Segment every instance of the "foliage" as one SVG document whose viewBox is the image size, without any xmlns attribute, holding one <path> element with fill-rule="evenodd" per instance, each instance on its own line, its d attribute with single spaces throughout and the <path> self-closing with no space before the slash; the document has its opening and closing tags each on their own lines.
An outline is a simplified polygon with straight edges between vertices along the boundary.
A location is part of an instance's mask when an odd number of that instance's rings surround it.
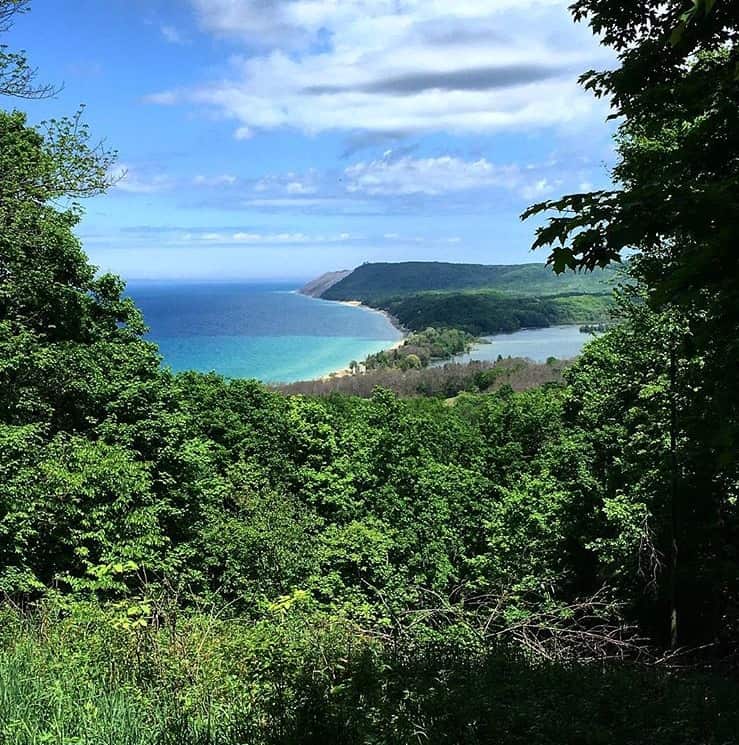
<svg viewBox="0 0 739 745">
<path fill-rule="evenodd" d="M 611 91 L 624 116 L 619 172 L 625 191 L 569 198 L 579 217 L 558 226 L 584 251 L 555 256 L 596 265 L 627 243 L 640 249 L 618 307 L 619 324 L 589 343 L 560 383 L 517 392 L 503 382 L 525 372 L 514 362 L 470 370 L 473 379 L 455 383 L 454 398 L 401 397 L 379 387 L 368 397 L 282 395 L 255 382 L 189 373 L 174 376 L 161 368 L 156 348 L 143 340 L 144 322 L 117 278 L 95 272 L 73 232 L 82 211 L 66 201 L 104 189 L 112 156 L 94 146 L 75 117 L 36 131 L 20 113 L 0 113 L 0 589 L 0 741 L 16 743 L 182 743 L 439 742 L 724 743 L 736 740 L 736 686 L 717 677 L 663 675 L 664 651 L 678 642 L 693 645 L 680 663 L 706 650 L 730 660 L 739 634 L 737 418 L 735 389 L 734 256 L 729 254 L 734 160 L 716 144 L 733 145 L 733 89 L 726 68 L 733 52 L 728 3 L 689 20 L 673 48 L 663 37 L 677 17 L 675 2 L 649 9 L 607 0 L 581 0 L 573 6 L 622 53 L 623 69 L 587 77 L 595 91 Z M 572 318 L 602 307 L 603 296 L 579 291 L 539 299 L 465 288 L 390 299 L 419 318 L 443 311 L 445 320 L 377 364 L 411 368 L 420 386 L 431 379 L 423 363 L 467 346 L 469 335 L 444 327 L 456 311 L 461 326 Z M 601 244 L 579 231 L 593 217 L 612 243 Z M 695 189 L 702 216 L 672 199 Z M 510 283 L 536 272 L 555 283 L 548 270 L 517 268 Z M 24 4 L 0 1 L 0 23 Z M 651 669 L 612 662 L 627 657 L 655 662 Z M 638 194 L 659 197 L 648 216 Z M 546 373 L 558 380 L 564 368 L 551 363 Z"/>
<path fill-rule="evenodd" d="M 559 360 L 542 364 L 519 358 L 503 358 L 495 362 L 475 361 L 465 364 L 451 362 L 446 364 L 415 370 L 402 370 L 398 368 L 379 368 L 353 375 L 298 382 L 276 386 L 276 390 L 288 395 L 328 396 L 334 393 L 370 398 L 377 387 L 390 390 L 402 397 L 425 396 L 452 398 L 463 392 L 483 392 L 496 390 L 503 386 L 509 386 L 516 392 L 552 383 L 563 383 L 562 373 L 569 363 Z"/>
<path fill-rule="evenodd" d="M 364 370 L 371 370 L 381 368 L 397 368 L 403 370 L 419 369 L 428 366 L 430 362 L 447 359 L 470 350 L 475 338 L 468 333 L 452 328 L 426 328 L 425 330 L 411 334 L 397 347 L 368 356 L 364 362 Z"/>
<path fill-rule="evenodd" d="M 600 276 L 583 274 L 565 278 L 557 277 L 548 267 L 538 264 L 494 266 L 425 262 L 402 262 L 389 264 L 364 264 L 322 293 L 321 298 L 338 300 L 360 300 L 368 305 L 386 310 L 404 327 L 413 331 L 421 331 L 430 327 L 459 329 L 473 335 L 510 332 L 527 327 L 544 327 L 556 324 L 599 322 L 606 319 L 612 306 L 610 291 L 617 277 L 614 271 L 605 272 Z"/>
<path fill-rule="evenodd" d="M 612 505 L 613 515 L 653 503 L 655 549 L 661 568 L 653 580 L 663 603 L 663 623 L 672 645 L 719 639 L 725 593 L 705 581 L 706 573 L 721 575 L 727 559 L 727 541 L 735 540 L 739 426 L 739 398 L 733 380 L 739 367 L 739 264 L 734 244 L 739 210 L 739 90 L 736 10 L 733 3 L 674 0 L 647 8 L 642 3 L 605 0 L 579 0 L 571 7 L 577 20 L 585 19 L 618 54 L 619 66 L 613 70 L 586 73 L 580 81 L 597 96 L 609 98 L 614 118 L 619 118 L 614 190 L 572 195 L 531 207 L 524 216 L 556 211 L 539 231 L 533 247 L 552 246 L 549 261 L 555 271 L 602 267 L 630 252 L 630 272 L 639 289 L 639 299 L 657 313 L 651 320 L 628 308 L 629 328 L 643 331 L 632 351 L 617 350 L 618 363 L 640 380 L 648 372 L 650 383 L 637 410 L 652 413 L 651 426 L 639 434 L 644 453 L 661 457 L 660 464 L 646 456 L 626 481 L 635 491 Z M 614 389 L 621 407 L 633 394 L 634 381 L 622 378 Z M 609 335 L 615 343 L 630 331 Z"/>
<path fill-rule="evenodd" d="M 35 83 L 36 72 L 29 64 L 24 52 L 9 51 L 7 45 L 0 45 L 0 96 L 4 95 L 30 99 L 44 98 L 54 94 L 55 90 L 53 86 Z M 5 33 L 10 29 L 15 16 L 26 11 L 29 5 L 29 0 L 0 0 L 0 33 Z"/>
<path fill-rule="evenodd" d="M 43 743 L 91 745 L 99 743 L 205 745 L 284 745 L 320 743 L 374 743 L 390 745 L 420 741 L 440 744 L 498 742 L 507 745 L 572 742 L 597 745 L 732 743 L 737 728 L 736 685 L 705 676 L 675 678 L 635 668 L 536 665 L 502 647 L 485 649 L 471 640 L 429 644 L 407 641 L 391 646 L 372 641 L 352 627 L 308 610 L 298 602 L 282 604 L 256 625 L 207 617 L 183 617 L 177 625 L 155 630 L 126 630 L 115 625 L 115 617 L 80 603 L 64 615 L 50 607 L 30 621 L 5 612 L 0 657 L 0 740 L 21 745 Z"/>
<path fill-rule="evenodd" d="M 618 3 L 607 0 L 581 0 L 572 6 L 576 19 L 588 18 L 593 29 L 619 54 L 620 68 L 611 71 L 586 73 L 581 80 L 588 90 L 611 100 L 615 117 L 623 117 L 617 141 L 619 160 L 613 175 L 622 190 L 573 195 L 532 207 L 527 214 L 553 209 L 563 212 L 570 209 L 572 214 L 553 218 L 539 232 L 536 245 L 559 243 L 549 258 L 555 269 L 602 266 L 619 257 L 624 248 L 636 248 L 646 259 L 639 263 L 649 282 L 659 289 L 665 298 L 701 287 L 723 293 L 735 285 L 736 265 L 727 228 L 736 222 L 736 161 L 729 155 L 737 150 L 737 82 L 735 78 L 735 15 L 730 3 L 719 2 L 711 12 L 687 26 L 680 42 L 673 46 L 669 40 L 687 5 L 678 0 L 647 10 L 638 3 Z"/>
<path fill-rule="evenodd" d="M 147 595 L 190 608 L 219 601 L 232 613 L 257 617 L 264 608 L 299 591 L 325 612 L 358 624 L 373 634 L 386 635 L 409 613 L 422 612 L 429 629 L 454 633 L 434 612 L 441 597 L 453 618 L 496 608 L 485 633 L 502 632 L 510 621 L 556 611 L 567 624 L 566 609 L 607 585 L 625 621 L 639 620 L 646 631 L 664 601 L 664 589 L 645 602 L 640 553 L 645 536 L 654 536 L 652 557 L 664 552 L 666 405 L 664 355 L 653 353 L 664 333 L 663 323 L 637 304 L 624 327 L 605 333 L 569 372 L 569 388 L 550 387 L 516 394 L 499 384 L 511 367 L 475 372 L 474 389 L 499 389 L 491 395 L 463 394 L 450 403 L 428 399 L 402 400 L 383 390 L 368 399 L 283 397 L 255 383 L 189 373 L 174 377 L 159 368 L 155 350 L 141 339 L 142 321 L 113 277 L 96 278 L 72 232 L 68 211 L 23 198 L 4 207 L 9 215 L 24 215 L 18 230 L 3 237 L 7 268 L 2 287 L 3 398 L 0 515 L 3 591 L 18 604 L 34 603 L 52 589 L 111 602 Z M 725 553 L 712 564 L 685 563 L 710 596 L 727 591 L 720 634 L 730 635 L 736 591 L 729 579 L 733 565 Z M 4 115 L 6 149 L 24 151 L 28 168 L 46 173 L 45 140 L 24 126 L 20 115 Z M 468 343 L 465 333 L 438 330 L 414 336 L 404 351 L 420 360 Z M 685 395 L 697 385 L 698 366 L 684 362 Z M 737 521 L 727 511 L 721 539 L 729 547 Z M 697 455 L 682 464 L 700 473 Z M 635 395 L 629 376 L 646 381 Z M 698 620 L 710 606 L 696 603 Z"/>
</svg>

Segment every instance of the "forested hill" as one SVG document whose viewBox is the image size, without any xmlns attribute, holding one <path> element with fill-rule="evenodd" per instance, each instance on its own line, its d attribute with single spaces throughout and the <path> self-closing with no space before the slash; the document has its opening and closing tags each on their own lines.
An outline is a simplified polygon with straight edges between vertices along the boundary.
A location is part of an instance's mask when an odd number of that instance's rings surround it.
<svg viewBox="0 0 739 745">
<path fill-rule="evenodd" d="M 420 331 L 429 327 L 452 327 L 477 335 L 514 331 L 526 327 L 546 327 L 551 325 L 599 322 L 607 320 L 612 306 L 612 290 L 618 276 L 618 269 L 556 275 L 546 264 L 491 265 L 432 262 L 402 262 L 398 263 L 365 263 L 319 293 L 310 290 L 319 280 L 306 286 L 301 292 L 329 300 L 356 300 L 388 312 L 410 331 Z"/>
<path fill-rule="evenodd" d="M 431 291 L 491 290 L 514 295 L 541 296 L 567 293 L 588 294 L 603 294 L 608 292 L 615 275 L 615 270 L 599 271 L 592 273 L 570 273 L 558 276 L 544 264 L 535 263 L 514 265 L 490 265 L 435 262 L 403 262 L 399 263 L 365 263 L 322 293 L 323 298 L 333 300 L 359 300 L 372 304 L 383 299 Z"/>
</svg>

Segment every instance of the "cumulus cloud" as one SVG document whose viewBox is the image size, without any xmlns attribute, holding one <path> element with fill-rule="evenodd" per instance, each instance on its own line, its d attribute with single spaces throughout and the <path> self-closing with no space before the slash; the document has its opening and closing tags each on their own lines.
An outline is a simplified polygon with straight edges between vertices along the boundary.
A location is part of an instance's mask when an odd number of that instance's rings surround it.
<svg viewBox="0 0 739 745">
<path fill-rule="evenodd" d="M 229 174 L 199 175 L 177 185 L 217 189 L 218 206 L 231 209 L 255 208 L 260 210 L 325 212 L 329 214 L 348 213 L 366 214 L 384 212 L 391 208 L 401 211 L 454 210 L 471 199 L 481 203 L 505 193 L 516 201 L 541 199 L 565 188 L 575 188 L 595 174 L 593 163 L 582 161 L 575 168 L 570 159 L 553 156 L 546 161 L 524 163 L 510 162 L 496 163 L 483 156 L 472 157 L 444 154 L 423 157 L 416 155 L 417 148 L 403 148 L 396 150 L 387 150 L 381 157 L 361 160 L 344 167 L 341 171 L 309 169 L 303 172 L 291 171 L 279 174 L 267 174 L 255 180 L 241 179 Z"/>
<path fill-rule="evenodd" d="M 250 127 L 246 126 L 241 126 L 236 129 L 234 133 L 234 138 L 239 141 L 250 140 L 254 135 L 254 131 Z"/>
<path fill-rule="evenodd" d="M 170 191 L 176 188 L 195 187 L 199 189 L 207 189 L 234 186 L 238 184 L 240 179 L 229 173 L 211 175 L 199 174 L 192 177 L 176 177 L 158 170 L 150 166 L 143 166 L 120 163 L 111 168 L 108 175 L 115 188 L 133 194 L 149 194 Z"/>
<path fill-rule="evenodd" d="M 454 0 L 294 0 L 190 0 L 204 31 L 243 40 L 248 53 L 232 58 L 227 74 L 211 84 L 183 91 L 162 91 L 147 98 L 153 102 L 190 101 L 213 108 L 237 121 L 236 138 L 249 137 L 260 130 L 289 127 L 312 133 L 332 130 L 417 133 L 430 131 L 487 132 L 508 128 L 549 126 L 587 117 L 595 106 L 591 97 L 577 89 L 575 73 L 605 60 L 589 30 L 574 25 L 567 11 L 568 0 Z"/>
<path fill-rule="evenodd" d="M 297 181 L 292 181 L 287 184 L 286 189 L 287 193 L 293 195 L 304 195 L 313 194 L 317 191 L 316 187 Z"/>
<path fill-rule="evenodd" d="M 292 172 L 282 175 L 271 175 L 263 177 L 254 183 L 253 190 L 258 193 L 268 193 L 278 196 L 285 194 L 294 197 L 309 196 L 318 193 L 319 174 L 314 168 L 303 174 L 297 174 Z"/>
</svg>

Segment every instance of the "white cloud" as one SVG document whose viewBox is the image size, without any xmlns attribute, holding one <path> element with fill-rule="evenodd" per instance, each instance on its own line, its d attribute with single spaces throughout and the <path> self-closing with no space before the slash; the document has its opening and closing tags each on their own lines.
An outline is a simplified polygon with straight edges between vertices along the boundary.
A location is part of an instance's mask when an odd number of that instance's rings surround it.
<svg viewBox="0 0 739 745">
<path fill-rule="evenodd" d="M 563 184 L 563 179 L 557 179 L 551 180 L 545 177 L 536 179 L 530 183 L 524 185 L 521 190 L 522 196 L 527 200 L 541 199 L 560 191 Z"/>
<path fill-rule="evenodd" d="M 119 163 L 110 170 L 108 175 L 115 188 L 125 192 L 140 194 L 150 194 L 169 190 L 174 186 L 174 182 L 169 176 L 159 173 L 149 173 L 127 165 L 123 163 Z"/>
<path fill-rule="evenodd" d="M 171 106 L 177 104 L 181 98 L 181 94 L 176 91 L 163 91 L 160 92 L 149 94 L 143 97 L 143 101 L 146 103 L 165 106 Z"/>
<path fill-rule="evenodd" d="M 527 201 L 542 199 L 568 188 L 574 179 L 581 189 L 583 185 L 583 174 L 587 172 L 586 167 L 567 172 L 568 162 L 554 156 L 543 162 L 495 164 L 485 158 L 465 159 L 449 155 L 425 158 L 406 156 L 396 157 L 388 150 L 381 159 L 360 162 L 346 168 L 344 173 L 347 192 L 351 194 L 377 198 L 404 196 L 439 197 L 449 194 L 476 191 L 487 195 L 500 189 Z"/>
<path fill-rule="evenodd" d="M 252 50 L 249 55 L 231 60 L 230 72 L 212 84 L 183 92 L 165 91 L 148 98 L 152 101 L 185 100 L 212 107 L 237 121 L 236 138 L 251 137 L 256 130 L 290 127 L 311 133 L 333 130 L 388 132 L 486 132 L 504 129 L 547 126 L 583 119 L 593 112 L 594 100 L 575 85 L 577 74 L 591 65 L 603 63 L 604 57 L 587 27 L 576 28 L 567 11 L 568 0 L 454 0 L 237 0 L 191 0 L 203 29 L 214 34 L 239 38 Z M 255 45 L 263 50 L 254 55 Z"/>
<path fill-rule="evenodd" d="M 241 126 L 235 130 L 234 134 L 234 138 L 239 141 L 247 140 L 253 138 L 254 132 L 250 127 L 246 126 Z"/>
<path fill-rule="evenodd" d="M 160 32 L 166 41 L 172 44 L 182 45 L 187 43 L 187 39 L 176 27 L 169 25 L 162 25 L 160 28 Z"/>
<path fill-rule="evenodd" d="M 211 232 L 185 233 L 180 237 L 184 242 L 226 245 L 288 245 L 292 244 L 301 245 L 335 243 L 342 243 L 362 238 L 348 233 L 324 235 L 308 235 L 300 232 L 268 234 L 238 231 L 229 233 L 223 232 Z"/>
<path fill-rule="evenodd" d="M 108 174 L 116 189 L 126 192 L 143 194 L 170 191 L 176 188 L 182 189 L 189 186 L 204 188 L 235 186 L 239 180 L 236 176 L 229 174 L 206 175 L 200 174 L 190 177 L 175 177 L 147 167 L 136 166 L 120 163 L 113 167 Z"/>
<path fill-rule="evenodd" d="M 371 195 L 403 195 L 422 194 L 434 196 L 449 192 L 483 188 L 498 185 L 510 185 L 517 175 L 517 170 L 507 167 L 496 167 L 485 159 L 469 161 L 449 156 L 420 159 L 407 156 L 392 160 L 392 154 L 387 154 L 384 158 L 368 162 L 361 162 L 346 168 L 347 188 L 350 192 L 359 192 Z"/>
<path fill-rule="evenodd" d="M 286 189 L 287 193 L 293 195 L 300 195 L 313 194 L 317 191 L 315 187 L 298 181 L 292 181 L 287 184 Z"/>
<path fill-rule="evenodd" d="M 291 172 L 281 175 L 270 175 L 262 177 L 253 186 L 254 191 L 261 194 L 268 193 L 277 197 L 285 194 L 291 197 L 297 197 L 315 195 L 318 191 L 318 184 L 319 174 L 314 168 L 301 175 Z"/>
<path fill-rule="evenodd" d="M 453 7 L 447 0 L 314 0 L 191 0 L 204 29 L 219 35 L 241 37 L 249 42 L 270 46 L 280 43 L 299 47 L 309 40 L 322 29 L 332 33 L 355 23 L 359 17 L 387 30 L 408 26 L 409 20 L 443 17 L 475 20 L 520 9 L 520 0 L 455 0 Z M 567 7 L 561 0 L 531 0 L 526 5 L 529 11 L 550 7 Z"/>
<path fill-rule="evenodd" d="M 213 176 L 197 175 L 193 178 L 192 183 L 197 186 L 209 187 L 226 186 L 236 185 L 238 178 L 230 174 L 222 174 Z"/>
</svg>

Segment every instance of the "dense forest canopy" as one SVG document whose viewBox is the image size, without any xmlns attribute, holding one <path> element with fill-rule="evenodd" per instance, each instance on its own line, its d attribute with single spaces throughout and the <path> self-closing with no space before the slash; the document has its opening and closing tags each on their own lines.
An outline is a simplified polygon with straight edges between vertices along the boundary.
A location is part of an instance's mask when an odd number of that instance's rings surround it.
<svg viewBox="0 0 739 745">
<path fill-rule="evenodd" d="M 18 743 L 389 743 L 432 742 L 735 743 L 737 686 L 729 675 L 739 636 L 737 401 L 736 253 L 733 248 L 739 157 L 734 3 L 695 2 L 696 13 L 681 20 L 687 4 L 579 0 L 572 8 L 619 53 L 619 68 L 583 79 L 621 116 L 614 191 L 571 196 L 533 209 L 564 210 L 541 230 L 537 244 L 555 241 L 553 269 L 602 265 L 631 248 L 630 280 L 618 294 L 618 324 L 591 342 L 558 383 L 516 393 L 506 385 L 489 393 L 403 398 L 379 387 L 371 397 L 282 395 L 257 383 L 165 370 L 120 279 L 95 271 L 73 231 L 83 212 L 72 200 L 105 188 L 112 155 L 94 145 L 78 116 L 35 129 L 17 109 L 0 112 L 0 592 L 0 741 Z M 24 57 L 3 50 L 0 73 L 20 82 L 5 93 L 38 92 Z M 27 4 L 0 0 L 0 22 Z"/>
</svg>

